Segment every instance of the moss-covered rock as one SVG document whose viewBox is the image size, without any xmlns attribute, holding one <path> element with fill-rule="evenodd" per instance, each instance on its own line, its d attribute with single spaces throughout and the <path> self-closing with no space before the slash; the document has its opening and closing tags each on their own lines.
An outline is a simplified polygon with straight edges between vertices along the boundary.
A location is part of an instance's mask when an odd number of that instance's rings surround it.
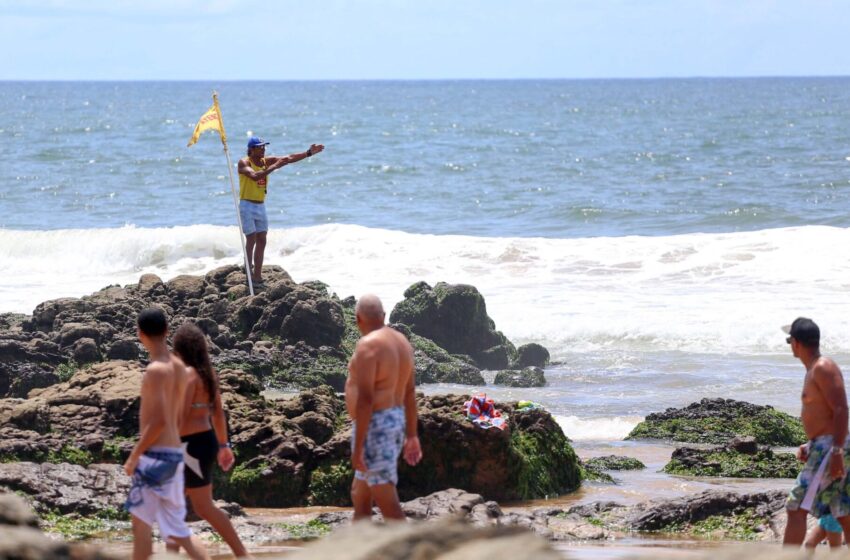
<svg viewBox="0 0 850 560">
<path fill-rule="evenodd" d="M 417 386 L 424 383 L 451 383 L 481 386 L 485 385 L 485 381 L 479 369 L 472 364 L 456 356 L 451 355 L 429 339 L 411 333 L 409 338 L 414 350 L 414 357 L 416 381 Z"/>
<path fill-rule="evenodd" d="M 395 306 L 390 316 L 390 322 L 406 324 L 414 333 L 431 340 L 452 354 L 465 354 L 471 356 L 480 367 L 487 369 L 505 369 L 516 358 L 516 347 L 500 332 L 495 330 L 495 324 L 487 314 L 484 298 L 474 286 L 460 284 L 454 285 L 441 282 L 432 287 L 424 282 L 418 282 L 407 289 L 404 294 L 405 298 Z"/>
<path fill-rule="evenodd" d="M 272 368 L 272 373 L 264 379 L 268 386 L 281 389 L 290 388 L 306 389 L 327 385 L 338 391 L 343 391 L 348 372 L 346 355 L 340 350 L 325 346 L 316 349 L 303 343 L 298 343 L 291 346 L 285 346 L 276 358 Z"/>
<path fill-rule="evenodd" d="M 351 505 L 350 491 L 353 478 L 353 470 L 349 460 L 344 460 L 335 464 L 325 464 L 314 469 L 310 475 L 307 500 L 310 505 L 329 505 L 347 507 Z"/>
<path fill-rule="evenodd" d="M 547 382 L 543 370 L 538 367 L 530 366 L 519 370 L 503 370 L 498 372 L 494 379 L 494 384 L 510 387 L 525 388 L 545 386 Z"/>
<path fill-rule="evenodd" d="M 583 462 L 584 466 L 587 467 L 602 470 L 614 470 L 618 471 L 625 470 L 639 470 L 647 468 L 640 460 L 632 457 L 616 455 L 609 455 L 607 456 L 594 457 Z"/>
<path fill-rule="evenodd" d="M 746 478 L 794 478 L 799 474 L 802 464 L 790 453 L 776 453 L 768 448 L 763 448 L 752 454 L 742 453 L 727 447 L 704 449 L 686 447 L 675 449 L 670 461 L 662 470 L 670 474 L 692 476 L 708 476 Z"/>
<path fill-rule="evenodd" d="M 635 427 L 626 439 L 655 439 L 694 443 L 724 444 L 735 436 L 753 436 L 759 444 L 778 446 L 792 446 L 804 443 L 807 439 L 800 420 L 769 406 L 764 406 L 728 399 L 705 399 L 681 409 L 670 408 L 663 412 L 648 415 L 645 420 Z"/>
<path fill-rule="evenodd" d="M 565 494 L 578 488 L 581 481 L 579 462 L 565 435 L 549 413 L 539 409 L 519 411 L 514 403 L 496 404 L 508 420 L 508 429 L 504 431 L 496 429 L 485 430 L 474 425 L 465 417 L 463 403 L 470 397 L 457 395 L 440 395 L 418 398 L 420 414 L 419 430 L 423 451 L 423 461 L 414 468 L 401 463 L 399 492 L 404 500 L 449 488 L 463 488 L 493 500 L 512 500 L 540 498 Z"/>
</svg>

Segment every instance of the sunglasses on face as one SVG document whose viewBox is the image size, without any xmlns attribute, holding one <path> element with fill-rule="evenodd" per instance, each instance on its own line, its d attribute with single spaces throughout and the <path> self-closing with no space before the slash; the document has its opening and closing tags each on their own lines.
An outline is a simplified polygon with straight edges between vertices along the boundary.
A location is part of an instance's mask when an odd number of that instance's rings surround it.
<svg viewBox="0 0 850 560">
<path fill-rule="evenodd" d="M 788 336 L 786 339 L 786 343 L 791 344 L 791 342 L 793 338 L 794 337 Z"/>
</svg>

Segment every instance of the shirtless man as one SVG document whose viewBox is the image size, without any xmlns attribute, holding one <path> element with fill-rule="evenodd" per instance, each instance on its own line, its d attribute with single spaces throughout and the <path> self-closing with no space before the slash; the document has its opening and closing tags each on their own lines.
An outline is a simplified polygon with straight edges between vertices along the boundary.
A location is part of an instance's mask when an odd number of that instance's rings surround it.
<svg viewBox="0 0 850 560">
<path fill-rule="evenodd" d="M 194 538 L 185 522 L 186 511 L 184 493 L 184 464 L 178 425 L 188 378 L 186 369 L 182 361 L 170 353 L 166 344 L 167 322 L 163 310 L 152 308 L 140 312 L 137 321 L 139 338 L 152 358 L 142 378 L 140 416 L 140 438 L 124 465 L 125 472 L 132 477 L 132 486 L 125 507 L 131 513 L 133 533 L 133 560 L 141 560 L 152 556 L 152 525 L 156 521 L 163 539 L 183 547 L 192 558 L 205 559 L 209 557 L 200 542 Z"/>
<path fill-rule="evenodd" d="M 790 344 L 794 356 L 798 358 L 806 368 L 802 396 L 802 421 L 809 442 L 799 447 L 798 456 L 805 464 L 792 489 L 786 503 L 788 519 L 783 544 L 799 547 L 804 539 L 808 512 L 819 518 L 829 513 L 839 522 L 846 534 L 850 534 L 850 491 L 845 474 L 845 459 L 850 457 L 846 439 L 848 432 L 848 406 L 842 374 L 836 363 L 828 358 L 821 356 L 819 348 L 820 334 L 819 328 L 811 319 L 800 317 L 783 330 L 789 335 L 786 340 Z"/>
<path fill-rule="evenodd" d="M 352 464 L 355 470 L 351 493 L 355 520 L 371 519 L 373 502 L 378 506 L 385 520 L 405 520 L 396 490 L 398 457 L 402 449 L 406 463 L 416 465 L 423 456 L 417 434 L 417 414 L 414 389 L 413 349 L 405 336 L 384 324 L 385 314 L 380 300 L 375 295 L 365 295 L 358 301 L 355 309 L 358 328 L 362 335 L 349 364 L 349 375 L 345 387 L 346 404 L 349 415 L 354 421 L 352 437 Z"/>
</svg>

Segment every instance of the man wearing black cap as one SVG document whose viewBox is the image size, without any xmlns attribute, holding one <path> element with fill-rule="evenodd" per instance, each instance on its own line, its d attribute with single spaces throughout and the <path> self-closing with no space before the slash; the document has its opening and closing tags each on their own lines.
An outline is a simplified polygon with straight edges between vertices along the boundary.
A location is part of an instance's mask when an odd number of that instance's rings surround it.
<svg viewBox="0 0 850 560">
<path fill-rule="evenodd" d="M 807 512 L 819 518 L 829 513 L 841 524 L 845 534 L 850 534 L 850 486 L 846 478 L 845 462 L 850 458 L 850 451 L 847 446 L 848 422 L 848 408 L 842 372 L 834 361 L 820 355 L 820 329 L 811 319 L 801 317 L 782 329 L 789 335 L 786 340 L 790 345 L 794 356 L 798 358 L 806 368 L 802 396 L 801 420 L 809 442 L 800 447 L 798 456 L 805 464 L 786 502 L 788 518 L 783 544 L 798 546 L 802 543 L 805 535 Z"/>
<path fill-rule="evenodd" d="M 238 170 L 240 182 L 240 204 L 239 209 L 243 232 L 246 236 L 246 249 L 249 269 L 252 275 L 253 287 L 262 288 L 262 268 L 268 228 L 268 221 L 264 204 L 267 191 L 267 176 L 274 171 L 288 164 L 298 162 L 322 151 L 325 147 L 320 144 L 313 144 L 304 152 L 281 157 L 275 156 L 265 157 L 265 147 L 269 143 L 255 136 L 249 139 L 247 146 L 247 157 L 240 160 L 238 164 Z"/>
</svg>

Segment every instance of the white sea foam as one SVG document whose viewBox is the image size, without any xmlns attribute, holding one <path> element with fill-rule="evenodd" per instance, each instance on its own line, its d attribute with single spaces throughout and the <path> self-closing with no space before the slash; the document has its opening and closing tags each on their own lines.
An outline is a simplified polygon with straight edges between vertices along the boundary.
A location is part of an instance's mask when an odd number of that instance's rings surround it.
<svg viewBox="0 0 850 560">
<path fill-rule="evenodd" d="M 850 351 L 850 298 L 845 297 L 850 284 L 850 229 L 814 226 L 722 234 L 694 234 L 654 237 L 550 239 L 420 235 L 351 225 L 331 225 L 270 231 L 265 262 L 284 266 L 296 280 L 321 279 L 341 296 L 376 292 L 390 309 L 410 284 L 419 280 L 474 284 L 485 296 L 489 312 L 499 328 L 515 341 L 537 340 L 547 345 L 557 359 L 572 350 L 589 351 L 614 347 L 712 353 L 768 354 L 786 351 L 779 327 L 799 315 L 813 316 L 821 325 L 828 351 Z M 165 279 L 184 273 L 199 274 L 221 265 L 241 262 L 236 227 L 198 226 L 152 229 L 136 228 L 42 231 L 0 230 L 0 310 L 29 313 L 37 303 L 50 298 L 85 295 L 110 283 L 134 283 L 142 273 L 153 272 Z"/>
<path fill-rule="evenodd" d="M 556 415 L 555 419 L 567 437 L 575 441 L 607 441 L 624 439 L 643 418 L 639 417 L 614 417 L 592 418 L 580 418 L 576 416 L 564 416 Z"/>
</svg>

